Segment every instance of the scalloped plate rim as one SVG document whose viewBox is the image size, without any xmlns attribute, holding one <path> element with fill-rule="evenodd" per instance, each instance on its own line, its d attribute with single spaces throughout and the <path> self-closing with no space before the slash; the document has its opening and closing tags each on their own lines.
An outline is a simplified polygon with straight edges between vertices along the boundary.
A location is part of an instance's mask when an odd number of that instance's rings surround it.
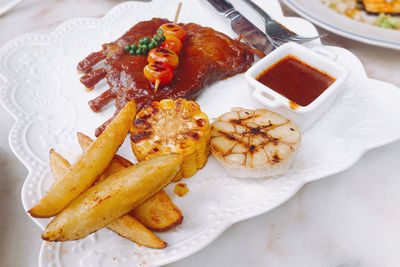
<svg viewBox="0 0 400 267">
<path fill-rule="evenodd" d="M 202 243 L 201 249 L 208 245 L 214 240 L 223 232 L 233 224 L 240 221 L 245 220 L 271 210 L 285 202 L 289 199 L 300 189 L 307 183 L 316 180 L 321 179 L 345 170 L 352 166 L 369 150 L 385 145 L 400 139 L 399 135 L 396 139 L 394 136 L 393 140 L 386 140 L 369 147 L 360 146 L 360 150 L 357 156 L 355 156 L 353 161 L 343 167 L 342 169 L 333 171 L 331 174 L 325 175 L 308 180 L 309 179 L 296 180 L 298 181 L 291 186 L 290 194 L 286 194 L 285 197 L 274 203 L 273 207 L 268 209 L 265 211 L 258 211 L 253 214 L 250 213 L 243 217 L 237 217 L 230 221 L 227 221 L 218 228 L 218 234 L 213 235 L 213 237 Z M 66 21 L 57 27 L 55 30 L 48 34 L 30 33 L 22 35 L 8 42 L 0 48 L 0 53 L 14 42 L 16 42 L 20 39 L 26 38 L 29 36 L 37 36 L 46 37 L 53 36 L 63 29 L 64 26 L 74 20 L 86 19 L 90 19 L 94 21 L 104 21 L 114 12 L 123 5 L 131 6 L 131 3 L 123 3 L 112 8 L 103 18 L 76 18 Z M 24 158 L 19 154 L 17 149 L 11 144 L 12 134 L 15 131 L 16 127 L 20 122 L 18 116 L 12 112 L 10 107 L 9 107 L 2 101 L 0 101 L 4 107 L 13 118 L 15 121 L 10 131 L 9 139 L 10 147 L 13 152 L 22 163 L 28 169 L 29 173 L 26 178 L 23 188 L 25 188 L 25 184 L 33 173 L 33 169 L 26 163 Z M 384 86 L 390 86 L 396 88 L 395 86 L 388 83 L 368 78 L 362 66 L 361 61 L 359 64 L 363 72 L 363 77 L 367 83 L 367 81 L 376 81 L 384 84 Z M 195 253 L 198 249 L 194 251 L 189 251 L 188 253 L 184 254 L 177 258 L 168 260 L 162 264 L 169 263 Z M 5 85 L 7 82 L 6 77 L 0 72 L 0 78 L 3 80 Z M 32 220 L 36 223 L 40 226 L 39 222 Z M 40 253 L 41 255 L 43 248 L 43 244 Z M 6 86 L 1 90 L 6 90 Z M 21 195 L 22 201 L 23 199 L 23 195 Z M 0 65 L 0 70 L 2 69 Z M 25 204 L 24 207 L 26 209 Z M 39 259 L 40 262 L 41 257 Z"/>
</svg>

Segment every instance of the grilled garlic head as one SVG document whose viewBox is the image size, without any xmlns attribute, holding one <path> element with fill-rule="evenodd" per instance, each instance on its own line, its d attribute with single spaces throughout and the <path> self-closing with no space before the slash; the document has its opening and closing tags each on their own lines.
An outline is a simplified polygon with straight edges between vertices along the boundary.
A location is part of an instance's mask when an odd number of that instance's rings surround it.
<svg viewBox="0 0 400 267">
<path fill-rule="evenodd" d="M 213 154 L 226 168 L 232 176 L 239 177 L 267 177 L 281 175 L 287 171 L 294 159 L 295 153 L 299 148 L 301 140 L 301 136 L 297 127 L 289 120 L 277 114 L 266 109 L 249 110 L 247 109 L 238 109 L 221 115 L 212 125 L 210 146 Z"/>
<path fill-rule="evenodd" d="M 210 153 L 209 147 L 210 133 L 210 126 L 207 115 L 201 111 L 197 103 L 183 99 L 173 100 L 169 99 L 165 99 L 159 102 L 153 102 L 148 108 L 144 109 L 138 113 L 131 129 L 131 139 L 132 149 L 138 161 L 146 160 L 161 155 L 173 153 L 179 153 L 183 155 L 183 161 L 181 169 L 174 181 L 176 181 L 183 177 L 189 177 L 193 175 L 205 165 L 207 158 Z"/>
</svg>

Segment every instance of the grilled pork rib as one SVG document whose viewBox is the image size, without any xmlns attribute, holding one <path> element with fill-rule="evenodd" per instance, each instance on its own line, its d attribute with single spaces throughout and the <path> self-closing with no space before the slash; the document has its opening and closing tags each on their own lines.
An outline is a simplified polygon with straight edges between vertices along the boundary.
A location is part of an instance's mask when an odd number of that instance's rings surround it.
<svg viewBox="0 0 400 267">
<path fill-rule="evenodd" d="M 185 98 L 191 100 L 195 99 L 207 85 L 245 71 L 250 67 L 254 60 L 253 50 L 245 44 L 237 40 L 233 40 L 224 34 L 207 27 L 203 27 L 193 23 L 181 24 L 186 33 L 187 38 L 179 56 L 180 61 L 172 82 L 164 86 L 160 86 L 158 90 L 154 93 L 154 87 L 144 76 L 143 69 L 147 63 L 147 56 L 132 56 L 124 50 L 126 44 L 138 43 L 140 39 L 146 36 L 152 36 L 161 25 L 170 22 L 166 19 L 154 18 L 152 20 L 140 22 L 134 26 L 120 38 L 113 42 L 103 45 L 103 50 L 91 54 L 78 64 L 78 70 L 87 73 L 81 77 L 81 82 L 88 88 L 93 88 L 101 79 L 106 78 L 110 88 L 102 94 L 89 102 L 91 109 L 96 112 L 101 111 L 102 107 L 114 99 L 116 108 L 115 116 L 133 97 L 137 104 L 138 111 L 155 101 L 159 101 L 168 98 L 172 99 Z M 112 119 L 111 118 L 96 130 L 96 137 L 100 134 Z M 104 63 L 101 68 L 93 69 L 94 66 L 104 59 Z"/>
</svg>

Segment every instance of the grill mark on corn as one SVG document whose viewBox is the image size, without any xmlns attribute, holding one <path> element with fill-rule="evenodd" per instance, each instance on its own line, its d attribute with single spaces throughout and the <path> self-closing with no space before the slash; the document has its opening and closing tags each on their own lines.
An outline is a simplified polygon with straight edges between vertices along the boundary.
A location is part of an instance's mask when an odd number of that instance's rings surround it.
<svg viewBox="0 0 400 267">
<path fill-rule="evenodd" d="M 205 121 L 204 120 L 200 118 L 201 119 L 196 120 L 196 125 L 200 127 L 203 127 L 205 125 Z"/>
<path fill-rule="evenodd" d="M 200 140 L 200 136 L 198 132 L 196 131 L 188 131 L 190 132 L 186 132 L 185 135 L 188 136 L 197 141 L 198 140 Z"/>
<path fill-rule="evenodd" d="M 151 111 L 152 114 L 155 114 L 159 112 L 160 110 L 157 104 L 153 102 L 151 105 L 152 110 Z M 149 116 L 150 118 L 150 113 Z"/>
<path fill-rule="evenodd" d="M 152 135 L 152 132 L 150 131 L 142 131 L 138 132 L 132 133 L 131 137 L 131 141 L 135 143 L 137 143 L 141 141 L 146 139 Z"/>
<path fill-rule="evenodd" d="M 142 129 L 148 129 L 152 126 L 151 125 L 148 121 L 148 120 L 151 116 L 151 114 L 145 114 L 135 119 L 134 123 L 133 123 L 135 127 Z"/>
</svg>

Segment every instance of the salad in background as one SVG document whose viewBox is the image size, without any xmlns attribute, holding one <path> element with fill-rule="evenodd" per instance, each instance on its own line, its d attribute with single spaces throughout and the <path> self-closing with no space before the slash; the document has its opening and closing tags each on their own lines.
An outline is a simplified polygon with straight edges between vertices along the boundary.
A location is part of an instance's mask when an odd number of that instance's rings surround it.
<svg viewBox="0 0 400 267">
<path fill-rule="evenodd" d="M 321 0 L 325 5 L 339 13 L 344 15 L 352 19 L 362 22 L 377 26 L 388 29 L 396 30 L 400 30 L 400 0 L 366 0 L 362 1 L 356 0 Z"/>
</svg>

